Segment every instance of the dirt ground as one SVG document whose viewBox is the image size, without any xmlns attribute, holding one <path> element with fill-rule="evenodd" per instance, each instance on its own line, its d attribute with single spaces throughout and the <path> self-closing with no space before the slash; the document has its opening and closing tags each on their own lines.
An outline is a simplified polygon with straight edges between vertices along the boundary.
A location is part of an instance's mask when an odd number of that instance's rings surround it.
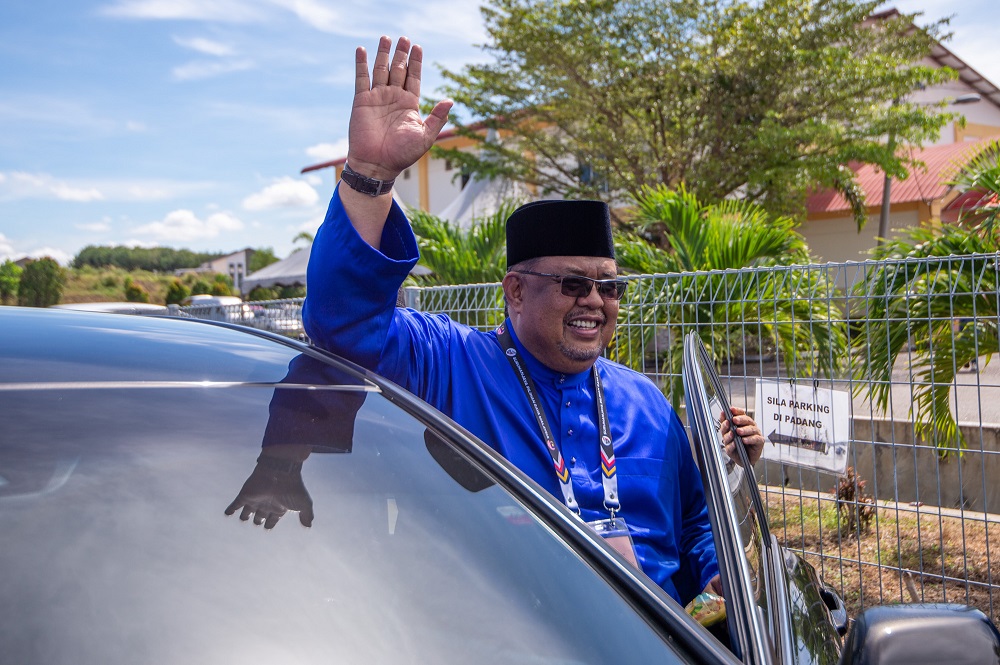
<svg viewBox="0 0 1000 665">
<path fill-rule="evenodd" d="M 987 521 L 983 513 L 942 514 L 911 510 L 891 504 L 879 504 L 867 527 L 848 528 L 848 506 L 839 511 L 835 497 L 828 495 L 801 497 L 797 494 L 766 493 L 770 529 L 782 544 L 805 555 L 827 583 L 839 591 L 852 617 L 868 606 L 900 602 L 946 602 L 968 604 L 981 610 L 1000 625 L 1000 523 Z"/>
</svg>

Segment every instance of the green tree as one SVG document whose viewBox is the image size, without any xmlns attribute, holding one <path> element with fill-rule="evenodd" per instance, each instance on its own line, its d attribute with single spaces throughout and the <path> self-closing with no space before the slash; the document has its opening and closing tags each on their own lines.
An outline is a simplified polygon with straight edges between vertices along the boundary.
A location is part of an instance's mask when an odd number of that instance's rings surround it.
<svg viewBox="0 0 1000 665">
<path fill-rule="evenodd" d="M 884 411 L 889 408 L 893 366 L 901 358 L 908 363 L 914 375 L 911 411 L 915 433 L 943 450 L 964 446 L 964 439 L 951 411 L 951 392 L 958 370 L 982 356 L 992 357 L 1000 345 L 998 325 L 1000 283 L 996 271 L 996 254 L 1000 249 L 1000 141 L 990 142 L 967 164 L 952 183 L 966 190 L 970 203 L 962 210 L 958 223 L 939 226 L 926 225 L 908 230 L 903 236 L 887 242 L 874 250 L 875 258 L 884 261 L 865 283 L 862 295 L 868 307 L 861 331 L 855 338 L 856 377 L 864 380 L 873 402 Z"/>
<path fill-rule="evenodd" d="M 52 258 L 46 257 L 31 262 L 23 269 L 18 289 L 18 304 L 22 306 L 37 307 L 47 307 L 58 303 L 66 280 L 65 270 Z"/>
<path fill-rule="evenodd" d="M 517 206 L 515 202 L 507 202 L 500 206 L 493 214 L 477 219 L 466 229 L 423 211 L 414 209 L 408 210 L 408 216 L 417 239 L 422 265 L 429 269 L 430 273 L 416 278 L 418 283 L 424 285 L 454 285 L 496 282 L 501 281 L 506 271 L 506 220 Z"/>
<path fill-rule="evenodd" d="M 247 265 L 248 275 L 280 260 L 274 254 L 273 248 L 267 247 L 255 249 Z"/>
<path fill-rule="evenodd" d="M 9 259 L 0 264 L 0 305 L 4 305 L 12 301 L 16 301 L 21 276 L 22 272 L 22 268 Z"/>
<path fill-rule="evenodd" d="M 918 65 L 940 35 L 941 23 L 913 30 L 913 14 L 866 21 L 881 0 L 783 0 L 753 3 L 720 0 L 487 0 L 482 10 L 488 37 L 484 49 L 493 61 L 442 72 L 448 82 L 442 91 L 482 124 L 510 138 L 496 143 L 458 121 L 459 132 L 478 142 L 478 151 L 438 151 L 470 173 L 496 174 L 540 187 L 541 192 L 611 201 L 640 193 L 643 186 L 663 184 L 675 189 L 683 182 L 701 201 L 714 202 L 736 193 L 779 214 L 802 212 L 805 191 L 817 184 L 838 187 L 854 203 L 859 225 L 865 221 L 863 195 L 845 163 L 876 163 L 895 178 L 904 176 L 909 158 L 888 148 L 884 137 L 891 133 L 898 142 L 916 145 L 935 136 L 950 116 L 941 107 L 929 108 L 900 101 L 917 88 L 953 78 L 956 72 Z"/>
<path fill-rule="evenodd" d="M 420 249 L 421 265 L 430 270 L 429 274 L 411 277 L 412 281 L 425 286 L 493 283 L 501 281 L 506 272 L 506 220 L 517 207 L 517 202 L 512 200 L 501 204 L 493 214 L 473 219 L 469 227 L 464 229 L 443 219 L 419 210 L 409 210 L 408 214 Z M 486 295 L 487 300 L 473 309 L 450 314 L 459 322 L 478 327 L 492 327 L 502 320 L 503 302 L 502 293 L 499 289 Z"/>
<path fill-rule="evenodd" d="M 191 293 L 190 288 L 189 290 L 180 279 L 174 278 L 168 287 L 165 299 L 166 304 L 181 304 Z"/>
<path fill-rule="evenodd" d="M 616 244 L 616 254 L 622 269 L 656 275 L 645 282 L 643 290 L 630 290 L 622 304 L 624 315 L 613 353 L 617 359 L 638 369 L 644 366 L 647 349 L 658 348 L 654 340 L 657 328 L 668 330 L 668 344 L 655 359 L 662 371 L 676 378 L 667 392 L 677 406 L 684 394 L 680 381 L 683 359 L 683 331 L 696 331 L 718 362 L 739 357 L 748 347 L 758 343 L 762 349 L 777 350 L 790 374 L 797 376 L 834 375 L 847 350 L 847 336 L 839 315 L 827 305 L 832 288 L 824 271 L 807 269 L 784 271 L 735 271 L 739 268 L 808 263 L 808 251 L 791 218 L 769 214 L 761 206 L 744 200 L 728 200 L 715 204 L 703 204 L 688 190 L 672 191 L 662 186 L 644 189 L 636 199 L 636 222 L 640 231 L 662 233 L 668 248 L 664 250 L 637 234 L 627 235 Z"/>
</svg>

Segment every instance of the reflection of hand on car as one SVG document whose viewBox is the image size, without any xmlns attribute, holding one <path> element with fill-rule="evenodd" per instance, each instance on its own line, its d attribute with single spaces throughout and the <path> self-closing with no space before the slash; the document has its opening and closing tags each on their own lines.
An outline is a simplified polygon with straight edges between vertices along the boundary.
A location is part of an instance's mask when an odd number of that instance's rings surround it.
<svg viewBox="0 0 1000 665">
<path fill-rule="evenodd" d="M 309 446 L 272 446 L 264 449 L 258 458 L 256 467 L 243 485 L 237 497 L 225 510 L 225 515 L 232 515 L 241 507 L 240 520 L 248 521 L 252 514 L 254 525 L 263 525 L 265 529 L 272 529 L 289 510 L 298 511 L 300 524 L 310 527 L 314 518 L 312 500 L 304 485 L 301 474 L 302 463 L 309 455 Z"/>
<path fill-rule="evenodd" d="M 738 407 L 730 407 L 732 415 L 732 421 L 735 426 L 736 432 L 742 440 L 751 464 L 755 464 L 762 454 L 765 439 L 755 421 L 749 416 L 745 410 Z M 735 450 L 735 440 L 729 422 L 723 411 L 720 415 L 720 433 L 723 437 L 723 441 L 727 454 L 739 464 L 739 457 Z"/>
</svg>

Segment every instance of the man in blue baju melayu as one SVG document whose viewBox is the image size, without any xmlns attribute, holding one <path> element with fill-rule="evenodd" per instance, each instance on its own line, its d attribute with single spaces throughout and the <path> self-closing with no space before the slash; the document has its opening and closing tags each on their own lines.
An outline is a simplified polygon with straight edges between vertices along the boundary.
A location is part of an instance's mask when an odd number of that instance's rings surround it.
<svg viewBox="0 0 1000 665">
<path fill-rule="evenodd" d="M 406 218 L 391 196 L 392 180 L 427 152 L 447 120 L 451 102 L 440 101 L 425 119 L 418 112 L 422 51 L 402 37 L 391 55 L 391 39 L 382 36 L 370 78 L 366 52 L 360 47 L 356 54 L 356 86 L 349 131 L 349 152 L 344 174 L 313 244 L 307 274 L 308 290 L 303 313 L 306 332 L 315 344 L 360 363 L 409 389 L 463 425 L 591 523 L 603 529 L 623 528 L 631 537 L 634 557 L 641 569 L 674 598 L 684 603 L 708 586 L 721 593 L 716 558 L 702 484 L 682 424 L 659 389 L 644 376 L 601 356 L 613 337 L 625 282 L 618 278 L 607 205 L 593 201 L 539 201 L 521 207 L 507 220 L 507 273 L 502 281 L 509 317 L 496 331 L 480 332 L 446 318 L 395 306 L 397 291 L 418 259 L 417 242 Z M 742 410 L 734 409 L 736 428 L 756 460 L 764 443 L 758 428 Z"/>
</svg>

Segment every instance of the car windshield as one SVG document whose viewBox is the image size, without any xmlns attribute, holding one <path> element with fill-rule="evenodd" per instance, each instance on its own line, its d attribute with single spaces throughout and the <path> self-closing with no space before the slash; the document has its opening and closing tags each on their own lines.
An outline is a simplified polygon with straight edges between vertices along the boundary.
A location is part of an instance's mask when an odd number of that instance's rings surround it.
<svg viewBox="0 0 1000 665">
<path fill-rule="evenodd" d="M 123 376 L 96 383 L 0 383 L 0 639 L 6 663 L 207 663 L 388 663 L 425 662 L 530 663 L 680 662 L 672 647 L 563 541 L 433 430 L 392 403 L 373 385 L 304 355 L 262 346 L 271 356 L 248 373 L 255 381 L 132 381 Z M 260 500 L 265 487 L 272 493 L 270 518 L 264 526 L 240 520 L 246 501 Z"/>
</svg>

